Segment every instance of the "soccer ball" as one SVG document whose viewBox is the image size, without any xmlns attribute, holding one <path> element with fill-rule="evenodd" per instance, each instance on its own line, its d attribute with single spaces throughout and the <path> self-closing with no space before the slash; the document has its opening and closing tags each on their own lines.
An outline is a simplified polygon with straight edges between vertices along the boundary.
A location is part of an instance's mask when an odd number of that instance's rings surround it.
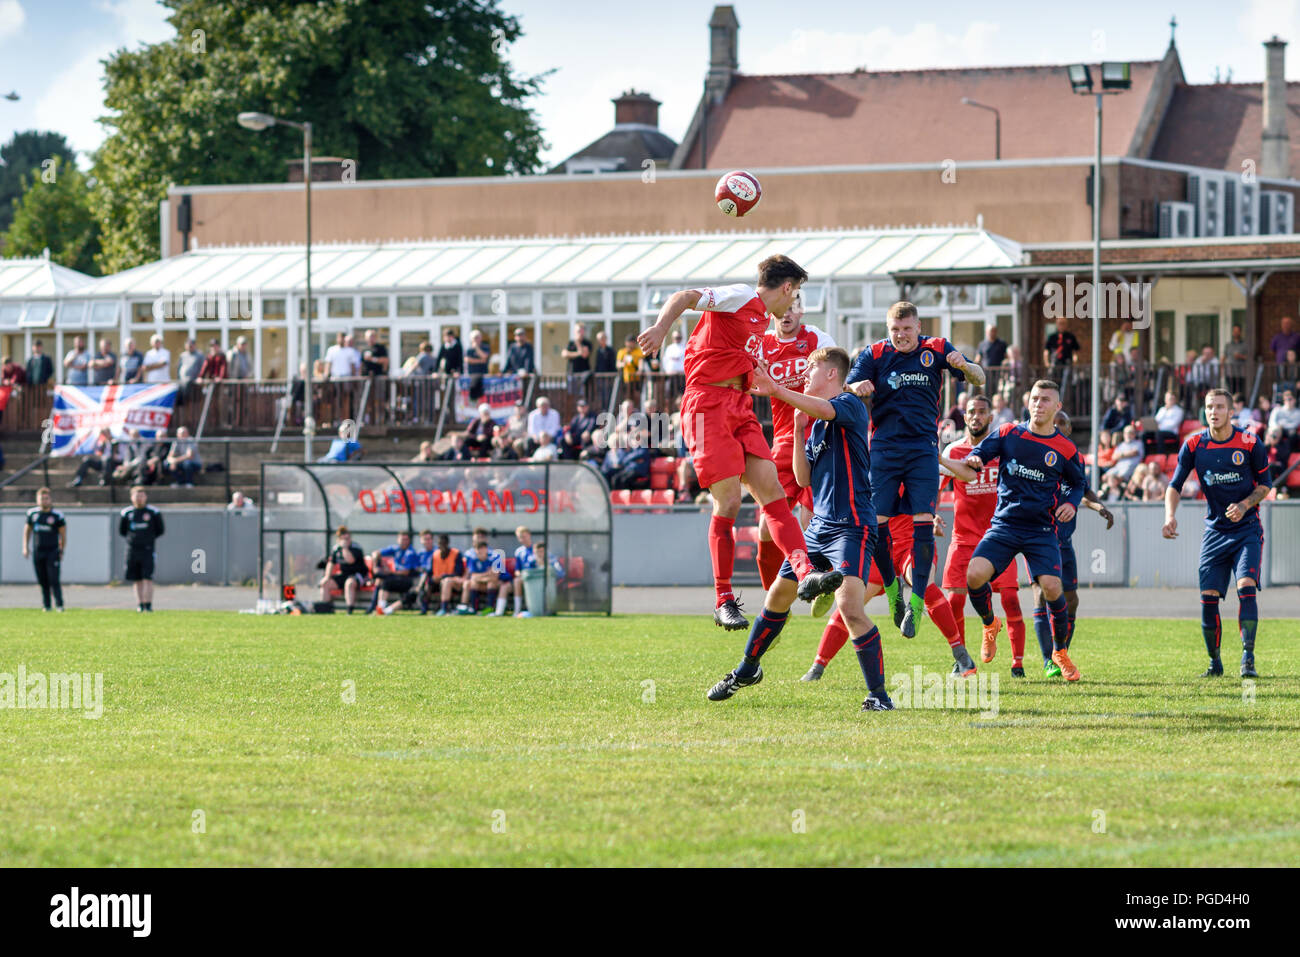
<svg viewBox="0 0 1300 957">
<path fill-rule="evenodd" d="M 715 189 L 715 199 L 722 212 L 729 216 L 738 217 L 745 216 L 761 199 L 761 187 L 756 177 L 747 171 L 737 170 L 724 174 L 718 182 Z"/>
</svg>

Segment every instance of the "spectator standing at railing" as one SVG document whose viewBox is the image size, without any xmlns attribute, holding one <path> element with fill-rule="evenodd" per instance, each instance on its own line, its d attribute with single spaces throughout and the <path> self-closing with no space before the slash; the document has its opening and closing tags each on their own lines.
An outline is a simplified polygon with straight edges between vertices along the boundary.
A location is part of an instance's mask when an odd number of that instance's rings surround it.
<svg viewBox="0 0 1300 957">
<path fill-rule="evenodd" d="M 536 374 L 533 346 L 527 339 L 524 327 L 519 327 L 514 330 L 514 341 L 508 351 L 504 373 L 523 376 Z"/>
<path fill-rule="evenodd" d="M 1113 362 L 1118 363 L 1124 362 L 1128 355 L 1130 349 L 1139 347 L 1139 333 L 1133 329 L 1132 321 L 1124 320 L 1121 325 L 1112 335 L 1109 342 L 1109 349 Z"/>
<path fill-rule="evenodd" d="M 68 351 L 64 358 L 63 363 L 65 370 L 65 382 L 70 385 L 84 386 L 89 384 L 91 357 L 88 352 L 85 339 L 78 335 L 74 340 L 73 348 Z"/>
<path fill-rule="evenodd" d="M 684 376 L 685 370 L 685 348 L 683 344 L 683 335 L 681 329 L 674 327 L 670 342 L 665 346 L 662 352 L 662 370 L 665 375 Z"/>
<path fill-rule="evenodd" d="M 206 358 L 198 348 L 195 339 L 191 338 L 187 340 L 186 347 L 179 357 L 177 370 L 180 387 L 177 396 L 177 403 L 182 404 L 198 379 Z"/>
<path fill-rule="evenodd" d="M 596 345 L 594 357 L 594 371 L 598 374 L 610 374 L 618 371 L 617 352 L 609 345 L 606 333 L 602 330 L 596 334 Z"/>
<path fill-rule="evenodd" d="M 628 335 L 625 340 L 625 346 L 616 353 L 616 367 L 621 370 L 624 387 L 624 395 L 629 398 L 639 397 L 641 388 L 642 376 L 645 357 L 637 342 L 636 335 Z"/>
<path fill-rule="evenodd" d="M 1064 371 L 1073 365 L 1074 356 L 1081 348 L 1078 340 L 1069 329 L 1069 318 L 1063 317 L 1058 319 L 1056 331 L 1047 339 L 1044 351 L 1044 364 L 1052 366 L 1052 378 L 1064 385 Z"/>
<path fill-rule="evenodd" d="M 986 369 L 1000 367 L 1005 361 L 1008 349 L 1008 344 L 999 338 L 996 324 L 989 324 L 986 329 L 986 336 L 980 343 L 977 350 L 980 365 Z"/>
<path fill-rule="evenodd" d="M 443 332 L 443 342 L 437 357 L 436 368 L 437 372 L 448 375 L 459 375 L 463 369 L 463 348 L 460 343 L 457 330 L 449 327 Z"/>
<path fill-rule="evenodd" d="M 112 352 L 109 340 L 105 338 L 100 340 L 99 351 L 90 362 L 93 385 L 104 385 L 111 384 L 116 379 L 117 367 L 117 356 Z"/>
<path fill-rule="evenodd" d="M 188 429 L 183 426 L 177 429 L 176 439 L 172 446 L 165 463 L 165 469 L 175 480 L 172 485 L 189 488 L 194 487 L 194 479 L 202 470 L 197 443 L 191 436 Z"/>
<path fill-rule="evenodd" d="M 32 354 L 27 361 L 25 371 L 27 383 L 33 386 L 42 386 L 51 381 L 54 373 L 53 363 L 50 357 L 44 353 L 42 340 L 38 339 L 33 342 Z"/>
<path fill-rule="evenodd" d="M 1188 405 L 1194 408 L 1203 406 L 1204 396 L 1211 388 L 1216 388 L 1219 384 L 1220 368 L 1219 361 L 1212 346 L 1206 345 L 1201 351 L 1200 355 L 1195 358 L 1189 373 L 1189 383 L 1194 387 L 1195 393 Z"/>
<path fill-rule="evenodd" d="M 248 352 L 247 338 L 243 336 L 238 336 L 234 347 L 230 352 L 227 359 L 228 375 L 229 379 L 243 380 L 252 378 L 253 371 L 251 358 Z"/>
<path fill-rule="evenodd" d="M 411 368 L 408 374 L 426 376 L 434 374 L 437 370 L 437 360 L 434 354 L 432 344 L 426 340 L 421 340 L 417 352 L 407 363 Z"/>
<path fill-rule="evenodd" d="M 472 401 L 480 399 L 483 394 L 483 377 L 488 374 L 491 355 L 490 351 L 484 343 L 482 333 L 476 329 L 471 331 L 470 342 L 464 353 L 465 373 L 470 376 L 469 397 Z"/>
<path fill-rule="evenodd" d="M 371 328 L 365 334 L 365 346 L 361 355 L 362 365 L 362 374 L 369 376 L 388 376 L 390 361 L 387 346 L 379 341 L 377 331 Z"/>
<path fill-rule="evenodd" d="M 128 338 L 124 344 L 121 360 L 121 384 L 137 384 L 142 382 L 144 361 L 144 354 L 139 351 L 133 338 Z"/>
<path fill-rule="evenodd" d="M 1247 364 L 1251 358 L 1247 345 L 1244 340 L 1241 325 L 1233 325 L 1229 342 L 1225 346 L 1222 353 L 1223 370 L 1226 380 L 1227 388 L 1234 393 L 1245 392 Z"/>
<path fill-rule="evenodd" d="M 141 378 L 144 383 L 165 383 L 170 381 L 170 367 L 171 359 L 170 352 L 164 347 L 162 337 L 156 334 L 151 337 L 149 350 L 144 353 Z"/>
<path fill-rule="evenodd" d="M 209 350 L 199 370 L 198 381 L 203 382 L 208 382 L 224 380 L 228 374 L 228 367 L 227 358 L 222 350 L 219 339 L 212 339 L 209 346 Z"/>
<path fill-rule="evenodd" d="M 1286 353 L 1290 350 L 1300 351 L 1300 332 L 1296 331 L 1293 317 L 1286 316 L 1281 319 L 1280 331 L 1271 338 L 1270 347 L 1276 362 L 1280 364 L 1286 362 Z"/>
<path fill-rule="evenodd" d="M 350 341 L 351 337 L 343 332 L 338 332 L 336 342 L 327 349 L 324 358 L 327 364 L 330 378 L 346 378 L 359 376 L 361 368 L 361 357 Z"/>
</svg>

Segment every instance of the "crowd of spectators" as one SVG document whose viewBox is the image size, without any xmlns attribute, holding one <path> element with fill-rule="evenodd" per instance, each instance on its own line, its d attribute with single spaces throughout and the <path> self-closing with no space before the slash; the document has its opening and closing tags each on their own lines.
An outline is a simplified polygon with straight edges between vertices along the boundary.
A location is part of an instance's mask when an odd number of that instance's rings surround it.
<svg viewBox="0 0 1300 957">
<path fill-rule="evenodd" d="M 142 438 L 138 429 L 130 429 L 125 439 L 115 441 L 109 428 L 102 429 L 97 437 L 92 451 L 83 457 L 68 488 L 80 487 L 92 472 L 99 472 L 98 485 L 170 485 L 174 487 L 193 487 L 203 470 L 197 443 L 185 426 L 178 428 L 175 439 L 169 439 L 166 429 L 159 429 L 151 440 Z"/>
</svg>

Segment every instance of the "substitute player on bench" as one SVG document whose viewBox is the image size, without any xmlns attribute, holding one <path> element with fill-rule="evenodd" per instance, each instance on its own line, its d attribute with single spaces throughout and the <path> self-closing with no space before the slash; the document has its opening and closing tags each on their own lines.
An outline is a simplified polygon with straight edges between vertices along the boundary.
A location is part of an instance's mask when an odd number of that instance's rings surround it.
<svg viewBox="0 0 1300 957">
<path fill-rule="evenodd" d="M 820 349 L 811 355 L 803 394 L 779 386 L 760 370 L 754 373 L 754 392 L 795 406 L 792 465 L 800 485 L 814 489 L 814 517 L 808 528 L 808 547 L 826 558 L 843 577 L 836 598 L 840 614 L 848 625 L 869 692 L 861 708 L 865 711 L 894 709 L 885 688 L 880 633 L 865 612 L 865 580 L 869 573 L 875 528 L 869 479 L 868 414 L 860 399 L 842 389 L 851 362 L 842 348 Z M 795 574 L 787 560 L 765 598 L 763 610 L 755 619 L 741 663 L 707 691 L 708 700 L 720 701 L 732 697 L 738 689 L 759 683 L 764 675 L 758 660 L 777 641 L 796 596 Z M 814 421 L 805 442 L 804 435 L 810 416 Z"/>
<path fill-rule="evenodd" d="M 848 381 L 859 396 L 871 395 L 872 488 L 880 499 L 875 505 L 880 532 L 873 561 L 878 563 L 895 622 L 905 637 L 914 637 L 921 615 L 934 557 L 933 519 L 937 505 L 939 480 L 937 428 L 939 420 L 943 369 L 979 388 L 984 384 L 984 371 L 964 357 L 947 339 L 921 335 L 917 307 L 908 301 L 891 305 L 886 322 L 888 337 L 863 349 L 854 363 Z M 887 520 L 899 513 L 913 516 L 913 582 L 907 608 L 901 608 L 899 587 L 894 574 Z M 896 491 L 901 483 L 903 490 L 901 497 Z"/>
<path fill-rule="evenodd" d="M 1235 573 L 1239 605 L 1238 618 L 1242 649 L 1240 676 L 1257 677 L 1254 651 L 1258 617 L 1256 592 L 1262 560 L 1263 530 L 1257 507 L 1270 491 L 1267 454 L 1255 435 L 1231 424 L 1230 397 L 1225 389 L 1212 389 L 1206 394 L 1205 407 L 1209 428 L 1190 435 L 1178 452 L 1177 467 L 1166 493 L 1166 520 L 1161 532 L 1167 540 L 1178 537 L 1176 514 L 1185 480 L 1193 470 L 1197 472 L 1206 500 L 1205 528 L 1200 551 L 1199 583 L 1201 592 L 1203 638 L 1211 661 L 1203 677 L 1221 676 L 1224 672 L 1220 656 L 1221 624 L 1218 605 Z"/>
<path fill-rule="evenodd" d="M 23 533 L 23 557 L 32 557 L 37 580 L 41 589 L 44 612 L 51 611 L 51 596 L 58 611 L 63 613 L 64 607 L 61 586 L 61 560 L 66 544 L 66 522 L 62 513 L 53 509 L 51 490 L 43 486 L 36 493 L 36 506 L 28 510 Z"/>
<path fill-rule="evenodd" d="M 784 315 L 776 319 L 774 329 L 763 336 L 762 353 L 767 372 L 779 385 L 797 392 L 804 391 L 805 373 L 809 356 L 818 349 L 834 347 L 835 343 L 829 335 L 817 328 L 801 324 L 804 310 L 800 293 Z M 812 498 L 809 489 L 799 487 L 791 467 L 791 458 L 794 445 L 793 432 L 794 408 L 782 402 L 773 402 L 771 406 L 773 433 L 771 449 L 779 480 L 792 511 L 802 505 L 801 525 L 805 530 L 812 515 Z M 771 587 L 785 558 L 773 539 L 764 518 L 760 518 L 757 560 L 764 592 Z"/>
<path fill-rule="evenodd" d="M 731 589 L 735 550 L 733 527 L 742 502 L 742 483 L 758 501 L 768 529 L 799 580 L 798 597 L 809 602 L 818 594 L 835 591 L 843 580 L 839 571 L 814 571 L 807 554 L 802 529 L 790 510 L 765 438 L 756 417 L 749 391 L 770 315 L 780 319 L 790 306 L 808 274 L 787 256 L 775 255 L 760 262 L 757 288 L 742 284 L 721 287 L 680 290 L 667 299 L 654 326 L 642 332 L 637 340 L 646 356 L 657 352 L 673 323 L 688 309 L 704 310 L 688 341 L 685 357 L 686 384 L 680 421 L 700 484 L 708 489 L 714 502 L 709 538 L 715 588 L 714 622 L 729 631 L 749 627 Z"/>
<path fill-rule="evenodd" d="M 967 585 L 972 604 L 983 622 L 985 642 L 994 641 L 1002 623 L 992 612 L 992 593 L 988 583 L 1014 561 L 1017 553 L 1025 555 L 1032 578 L 1038 581 L 1048 601 L 1053 627 L 1053 658 L 1067 681 L 1079 681 L 1080 674 L 1067 653 L 1068 612 L 1060 581 L 1061 561 L 1055 523 L 1073 519 L 1087 481 L 1077 448 L 1052 424 L 1061 406 L 1058 384 L 1051 380 L 1038 380 L 1031 389 L 1029 402 L 1030 420 L 1028 425 L 1007 423 L 985 438 L 962 464 L 975 471 L 983 470 L 987 461 L 999 460 L 998 499 L 990 529 L 976 548 L 968 566 Z M 1062 484 L 1070 488 L 1069 495 L 1062 495 Z"/>
</svg>

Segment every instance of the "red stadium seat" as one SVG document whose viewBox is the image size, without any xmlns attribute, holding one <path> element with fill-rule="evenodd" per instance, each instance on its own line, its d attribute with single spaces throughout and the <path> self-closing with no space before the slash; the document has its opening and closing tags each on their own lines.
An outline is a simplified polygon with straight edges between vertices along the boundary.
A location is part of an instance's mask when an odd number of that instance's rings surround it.
<svg viewBox="0 0 1300 957">
<path fill-rule="evenodd" d="M 652 471 L 650 478 L 650 488 L 653 490 L 664 490 L 670 487 L 671 476 L 661 471 Z"/>
<path fill-rule="evenodd" d="M 651 460 L 650 467 L 650 488 L 656 490 L 669 489 L 675 480 L 676 458 L 671 458 L 658 457 Z"/>
<path fill-rule="evenodd" d="M 1196 418 L 1185 419 L 1179 430 L 1179 437 L 1180 441 L 1185 439 L 1188 435 L 1204 428 Z"/>
<path fill-rule="evenodd" d="M 735 558 L 736 562 L 748 562 L 756 560 L 757 550 L 757 544 L 759 540 L 758 527 L 756 526 L 733 527 L 733 535 L 736 541 Z"/>
<path fill-rule="evenodd" d="M 631 503 L 632 492 L 629 490 L 613 490 L 610 494 L 611 503 L 615 509 L 626 510 Z"/>
<path fill-rule="evenodd" d="M 1162 470 L 1165 464 L 1166 456 L 1163 454 L 1152 454 L 1146 456 L 1143 461 L 1143 464 L 1148 465 L 1154 464 Z"/>
<path fill-rule="evenodd" d="M 585 564 L 584 559 L 580 556 L 574 556 L 568 560 L 566 568 L 566 580 L 572 588 L 582 583 L 585 577 Z"/>
<path fill-rule="evenodd" d="M 654 504 L 654 491 L 648 488 L 630 491 L 631 503 L 635 505 L 648 506 Z"/>
<path fill-rule="evenodd" d="M 1165 458 L 1164 472 L 1167 474 L 1172 475 L 1177 467 L 1178 453 L 1168 453 Z"/>
<path fill-rule="evenodd" d="M 653 500 L 656 504 L 673 506 L 675 500 L 675 493 L 672 489 L 666 488 L 652 491 Z"/>
<path fill-rule="evenodd" d="M 1300 488 L 1300 467 L 1297 467 L 1288 475 L 1285 483 L 1287 488 Z M 1288 467 L 1295 466 L 1297 462 L 1300 462 L 1300 453 L 1293 453 L 1289 458 L 1287 463 Z"/>
</svg>

